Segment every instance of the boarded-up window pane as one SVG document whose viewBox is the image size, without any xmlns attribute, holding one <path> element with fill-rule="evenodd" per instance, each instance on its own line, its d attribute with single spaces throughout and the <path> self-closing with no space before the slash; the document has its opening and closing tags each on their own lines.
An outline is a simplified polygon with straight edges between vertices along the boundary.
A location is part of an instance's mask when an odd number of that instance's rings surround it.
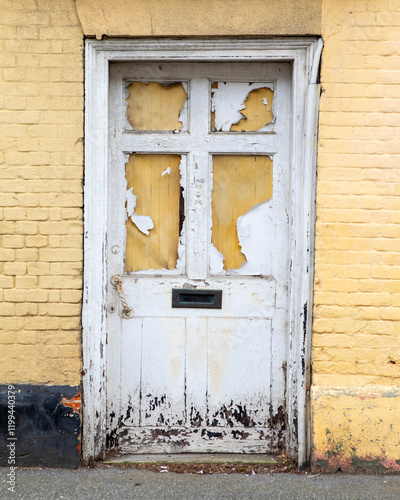
<svg viewBox="0 0 400 500">
<path fill-rule="evenodd" d="M 274 97 L 273 85 L 269 83 L 247 83 L 225 82 L 213 82 L 211 86 L 212 103 L 211 104 L 211 131 L 236 132 L 259 131 L 263 131 L 267 125 L 273 121 L 273 95 Z"/>
<path fill-rule="evenodd" d="M 181 155 L 137 155 L 131 154 L 126 166 L 128 219 L 126 223 L 127 235 L 125 261 L 125 271 L 130 272 L 154 269 L 175 269 L 177 265 L 180 224 L 180 200 L 181 196 L 180 179 L 180 169 Z"/>
<path fill-rule="evenodd" d="M 219 155 L 213 157 L 212 221 L 212 243 L 224 257 L 224 270 L 238 269 L 246 260 L 239 244 L 237 225 L 238 218 L 246 213 L 253 207 L 268 200 L 272 197 L 273 168 L 272 161 L 268 156 L 249 156 Z"/>
<path fill-rule="evenodd" d="M 129 95 L 127 99 L 127 106 L 126 117 L 133 130 L 162 131 L 187 130 L 187 94 L 183 83 L 166 83 L 162 84 L 155 82 L 146 83 L 140 82 L 133 82 L 127 88 Z"/>
</svg>

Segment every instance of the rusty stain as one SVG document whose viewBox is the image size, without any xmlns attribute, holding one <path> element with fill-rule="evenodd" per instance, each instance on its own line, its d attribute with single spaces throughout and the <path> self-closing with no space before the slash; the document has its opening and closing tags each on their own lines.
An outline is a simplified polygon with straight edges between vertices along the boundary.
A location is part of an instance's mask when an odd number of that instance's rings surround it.
<svg viewBox="0 0 400 500">
<path fill-rule="evenodd" d="M 71 398 L 62 397 L 61 402 L 64 406 L 72 408 L 75 412 L 79 413 L 81 406 L 81 394 L 80 391 L 77 395 Z"/>
<path fill-rule="evenodd" d="M 391 474 L 400 472 L 400 465 L 398 460 L 390 459 L 383 452 L 382 456 L 358 456 L 355 448 L 350 456 L 345 458 L 342 454 L 331 457 L 322 452 L 313 452 L 312 467 L 313 472 L 330 473 L 330 474 L 340 472 L 350 474 Z"/>
</svg>

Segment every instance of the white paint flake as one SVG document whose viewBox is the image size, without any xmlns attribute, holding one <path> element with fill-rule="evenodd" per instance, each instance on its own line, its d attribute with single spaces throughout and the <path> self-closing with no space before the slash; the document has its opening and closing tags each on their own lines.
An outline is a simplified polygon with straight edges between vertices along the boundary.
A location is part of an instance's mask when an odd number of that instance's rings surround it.
<svg viewBox="0 0 400 500">
<path fill-rule="evenodd" d="M 215 130 L 228 132 L 232 125 L 238 123 L 244 116 L 241 112 L 245 107 L 245 102 L 251 91 L 263 88 L 269 88 L 273 91 L 273 85 L 266 83 L 242 83 L 218 82 L 218 88 L 211 88 L 212 96 L 211 109 L 215 114 Z M 262 103 L 268 105 L 265 98 Z"/>
<path fill-rule="evenodd" d="M 222 272 L 223 272 L 224 264 L 223 264 L 225 259 L 222 253 L 218 251 L 216 247 L 211 243 L 210 246 L 210 273 L 213 274 L 218 274 Z"/>
<path fill-rule="evenodd" d="M 184 106 L 179 115 L 178 119 L 182 124 L 182 126 L 180 130 L 176 130 L 173 132 L 178 133 L 184 131 L 186 131 L 188 127 L 188 83 L 186 82 L 181 82 L 182 85 L 185 91 L 187 96 L 185 102 L 184 101 Z"/>
<path fill-rule="evenodd" d="M 186 224 L 184 221 L 182 228 L 179 239 L 178 250 L 178 257 L 176 271 L 183 273 L 185 268 L 186 252 Z M 182 154 L 179 168 L 181 176 L 180 184 L 183 189 L 182 191 L 182 195 L 184 199 L 184 202 L 186 202 L 185 196 L 186 190 L 186 156 Z M 186 92 L 187 90 L 186 86 L 185 88 Z"/>
<path fill-rule="evenodd" d="M 171 172 L 171 168 L 169 166 L 167 169 L 162 172 L 161 176 L 163 177 L 163 176 L 168 174 L 168 176 Z"/>
<path fill-rule="evenodd" d="M 237 231 L 242 253 L 246 256 L 246 261 L 236 272 L 242 275 L 269 275 L 271 272 L 271 249 L 273 242 L 272 208 L 271 199 L 266 202 L 253 206 L 249 211 L 238 218 L 237 223 Z"/>
<path fill-rule="evenodd" d="M 270 111 L 268 100 L 267 98 L 263 98 L 262 101 L 263 99 L 263 104 L 267 106 L 268 111 Z"/>
<path fill-rule="evenodd" d="M 137 196 L 133 194 L 133 188 L 126 191 L 126 209 L 127 215 L 140 231 L 146 235 L 148 235 L 150 230 L 154 228 L 154 224 L 151 216 L 141 215 L 136 214 L 134 210 L 135 210 L 137 201 Z"/>
</svg>

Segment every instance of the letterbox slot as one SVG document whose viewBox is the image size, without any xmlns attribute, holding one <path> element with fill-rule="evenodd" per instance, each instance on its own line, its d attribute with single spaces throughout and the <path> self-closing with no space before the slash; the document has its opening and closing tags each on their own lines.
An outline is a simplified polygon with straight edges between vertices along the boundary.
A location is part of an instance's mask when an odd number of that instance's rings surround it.
<svg viewBox="0 0 400 500">
<path fill-rule="evenodd" d="M 172 289 L 172 308 L 198 308 L 221 309 L 222 305 L 222 290 L 208 290 L 186 289 Z"/>
</svg>

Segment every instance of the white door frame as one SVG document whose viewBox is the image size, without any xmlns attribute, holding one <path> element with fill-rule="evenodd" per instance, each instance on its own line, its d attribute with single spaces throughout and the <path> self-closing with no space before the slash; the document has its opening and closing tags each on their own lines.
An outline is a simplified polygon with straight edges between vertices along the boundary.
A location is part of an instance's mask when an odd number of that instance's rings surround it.
<svg viewBox="0 0 400 500">
<path fill-rule="evenodd" d="M 312 313 L 312 288 L 313 282 L 316 167 L 316 144 L 319 92 L 317 77 L 323 40 L 315 38 L 272 38 L 268 39 L 192 39 L 178 40 L 158 39 L 86 41 L 85 72 L 85 106 L 84 265 L 84 287 L 82 321 L 83 335 L 83 459 L 100 458 L 105 455 L 106 427 L 106 363 L 107 333 L 106 329 L 107 255 L 108 186 L 109 64 L 113 61 L 248 61 L 264 63 L 272 61 L 292 62 L 292 86 L 291 175 L 291 237 L 290 264 L 287 387 L 287 452 L 302 466 L 308 461 L 310 449 L 310 427 L 309 402 Z"/>
</svg>

